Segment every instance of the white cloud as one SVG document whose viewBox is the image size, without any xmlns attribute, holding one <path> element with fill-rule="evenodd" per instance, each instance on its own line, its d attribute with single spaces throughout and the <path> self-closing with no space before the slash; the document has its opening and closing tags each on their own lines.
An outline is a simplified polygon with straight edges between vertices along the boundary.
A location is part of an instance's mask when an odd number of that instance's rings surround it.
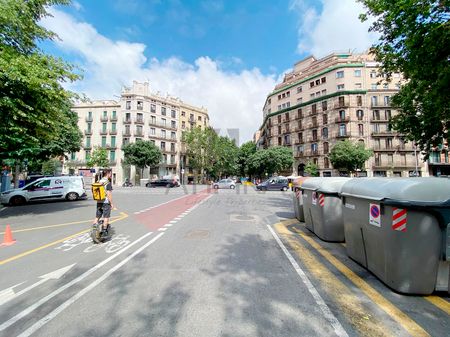
<svg viewBox="0 0 450 337">
<path fill-rule="evenodd" d="M 291 9 L 297 12 L 299 16 L 299 28 L 298 32 L 299 38 L 297 49 L 298 53 L 310 53 L 317 57 L 321 57 L 335 51 L 339 51 L 352 50 L 358 52 L 362 52 L 368 49 L 378 38 L 377 34 L 367 32 L 371 22 L 366 22 L 362 23 L 359 19 L 359 14 L 365 12 L 363 5 L 355 0 L 320 0 L 322 7 L 320 11 L 314 7 L 306 5 L 304 1 L 300 0 L 293 0 L 291 3 Z"/>
<path fill-rule="evenodd" d="M 168 93 L 194 105 L 207 106 L 213 127 L 222 129 L 239 128 L 241 142 L 249 140 L 262 122 L 262 108 L 267 94 L 274 88 L 277 79 L 275 75 L 264 75 L 256 68 L 235 72 L 229 72 L 222 69 L 219 62 L 206 56 L 198 58 L 193 65 L 175 57 L 162 60 L 153 58 L 148 60 L 144 53 L 146 46 L 140 43 L 132 43 L 125 41 L 113 41 L 98 33 L 92 25 L 78 21 L 68 14 L 52 8 L 51 12 L 53 16 L 42 21 L 42 25 L 58 34 L 60 40 L 56 42 L 61 49 L 76 56 L 80 60 L 80 67 L 86 72 L 83 80 L 71 85 L 70 89 L 82 93 L 93 99 L 110 99 L 119 94 L 122 86 L 130 86 L 133 80 L 143 81 L 148 80 L 153 91 L 159 91 L 164 95 Z"/>
<path fill-rule="evenodd" d="M 71 4 L 77 11 L 79 11 L 83 9 L 83 6 L 77 1 L 72 1 Z"/>
</svg>

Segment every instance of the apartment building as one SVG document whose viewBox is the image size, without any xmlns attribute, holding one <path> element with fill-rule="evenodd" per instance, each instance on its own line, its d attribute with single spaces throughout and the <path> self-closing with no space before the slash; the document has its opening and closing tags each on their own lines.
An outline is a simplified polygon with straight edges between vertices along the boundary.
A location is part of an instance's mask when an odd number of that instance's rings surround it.
<svg viewBox="0 0 450 337">
<path fill-rule="evenodd" d="M 374 156 L 367 161 L 364 169 L 357 174 L 361 176 L 401 176 L 428 175 L 427 167 L 421 159 L 418 151 L 399 134 L 392 130 L 390 120 L 397 112 L 391 105 L 391 96 L 399 90 L 402 79 L 400 75 L 394 74 L 390 83 L 378 74 L 378 65 L 370 54 L 334 53 L 321 59 L 311 56 L 295 64 L 292 72 L 285 74 L 283 82 L 277 85 L 267 97 L 263 109 L 263 123 L 260 129 L 261 136 L 259 140 L 260 147 L 281 146 L 292 147 L 295 158 L 293 172 L 303 176 L 306 163 L 312 162 L 318 165 L 321 176 L 335 176 L 343 174 L 332 167 L 329 158 L 330 151 L 337 142 L 346 139 L 363 144 L 374 151 Z"/>
<path fill-rule="evenodd" d="M 185 150 L 181 141 L 182 131 L 197 125 L 204 127 L 209 126 L 209 119 L 207 109 L 192 106 L 177 98 L 167 95 L 166 97 L 150 92 L 149 82 L 141 83 L 135 81 L 131 88 L 124 88 L 118 101 L 111 100 L 82 102 L 72 108 L 79 116 L 78 126 L 84 135 L 82 149 L 81 151 L 69 155 L 70 160 L 65 164 L 73 170 L 85 168 L 94 147 L 101 147 L 107 149 L 113 174 L 113 182 L 120 185 L 126 177 L 138 183 L 141 178 L 184 175 L 184 169 L 190 170 L 185 159 Z M 162 161 L 158 166 L 147 169 L 142 173 L 137 169 L 124 164 L 123 146 L 140 140 L 148 140 L 154 143 L 161 151 L 163 155 Z M 186 115 L 194 120 L 192 123 L 186 119 Z"/>
</svg>

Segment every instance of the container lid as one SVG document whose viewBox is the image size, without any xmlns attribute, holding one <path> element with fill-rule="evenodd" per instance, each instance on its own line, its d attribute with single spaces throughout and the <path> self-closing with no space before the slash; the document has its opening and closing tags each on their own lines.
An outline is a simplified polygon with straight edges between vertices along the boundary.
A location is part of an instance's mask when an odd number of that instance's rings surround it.
<svg viewBox="0 0 450 337">
<path fill-rule="evenodd" d="M 309 179 L 311 177 L 298 177 L 294 179 L 293 183 L 294 187 L 301 187 L 305 180 Z"/>
<path fill-rule="evenodd" d="M 315 178 L 309 178 L 308 180 L 304 181 L 301 187 L 302 189 L 307 190 L 315 191 L 323 193 L 331 194 L 340 193 L 343 185 L 351 179 L 346 177 L 320 177 Z"/>
<path fill-rule="evenodd" d="M 441 203 L 450 204 L 450 180 L 446 179 L 429 177 L 431 178 L 361 178 L 351 179 L 342 186 L 341 196 L 353 196 L 365 199 L 376 200 L 382 200 L 389 199 L 392 201 L 407 202 L 419 205 L 429 203 Z"/>
</svg>

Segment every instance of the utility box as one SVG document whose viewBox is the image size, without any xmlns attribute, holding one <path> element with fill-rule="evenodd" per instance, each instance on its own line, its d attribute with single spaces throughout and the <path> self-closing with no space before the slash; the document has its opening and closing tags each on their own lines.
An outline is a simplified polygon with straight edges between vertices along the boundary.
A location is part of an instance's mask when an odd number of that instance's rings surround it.
<svg viewBox="0 0 450 337">
<path fill-rule="evenodd" d="M 450 274 L 450 180 L 435 178 L 360 178 L 350 180 L 342 186 L 341 196 L 343 204 L 343 212 L 346 247 L 348 255 L 372 272 L 391 288 L 401 293 L 414 294 L 429 294 L 436 290 L 449 292 Z"/>
<path fill-rule="evenodd" d="M 344 232 L 344 227 L 342 213 L 342 203 L 339 194 L 343 185 L 350 180 L 350 178 L 340 177 L 324 177 L 322 178 L 311 178 L 305 181 L 301 186 L 303 203 L 303 208 L 306 227 L 324 241 L 339 242 L 345 241 Z"/>
</svg>

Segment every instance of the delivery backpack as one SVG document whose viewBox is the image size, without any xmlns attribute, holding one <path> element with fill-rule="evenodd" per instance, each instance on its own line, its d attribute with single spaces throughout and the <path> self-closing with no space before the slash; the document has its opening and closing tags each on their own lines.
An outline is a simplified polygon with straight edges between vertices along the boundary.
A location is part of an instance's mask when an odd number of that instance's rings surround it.
<svg viewBox="0 0 450 337">
<path fill-rule="evenodd" d="M 108 181 L 104 182 L 102 182 L 101 180 L 98 182 L 93 183 L 91 188 L 93 197 L 93 199 L 99 201 L 103 201 L 106 197 L 106 186 L 108 183 Z"/>
</svg>

